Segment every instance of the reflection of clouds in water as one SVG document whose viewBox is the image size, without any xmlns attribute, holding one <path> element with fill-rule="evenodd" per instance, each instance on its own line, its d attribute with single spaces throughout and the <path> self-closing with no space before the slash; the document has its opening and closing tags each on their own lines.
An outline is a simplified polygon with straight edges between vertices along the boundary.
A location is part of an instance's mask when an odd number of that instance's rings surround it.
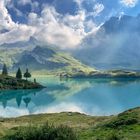
<svg viewBox="0 0 140 140">
<path fill-rule="evenodd" d="M 68 112 L 77 112 L 87 114 L 87 115 L 100 116 L 104 115 L 105 116 L 112 115 L 112 111 L 113 112 L 114 112 L 113 114 L 117 114 L 117 113 L 122 111 L 120 107 L 118 111 L 118 112 L 115 110 L 111 110 L 113 109 L 106 111 L 108 110 L 105 110 L 99 106 L 94 104 L 93 104 L 92 108 L 88 108 L 88 107 L 83 105 L 80 103 L 73 103 L 63 102 L 61 103 L 53 104 L 49 106 L 41 106 L 33 109 L 35 110 L 32 112 L 33 114 L 48 113 L 53 113 Z"/>
<path fill-rule="evenodd" d="M 61 100 L 65 98 L 69 98 L 69 97 L 81 92 L 83 90 L 91 87 L 92 86 L 94 85 L 91 85 L 89 81 L 82 82 L 74 81 L 75 80 L 67 82 L 66 82 L 64 86 L 68 88 L 66 89 L 61 89 L 61 91 L 59 90 L 55 90 L 48 92 L 48 94 L 53 95 L 57 100 Z"/>
<path fill-rule="evenodd" d="M 28 109 L 25 109 L 24 107 L 24 109 L 12 107 L 7 106 L 6 108 L 3 108 L 3 106 L 0 106 L 0 110 L 1 114 L 0 112 L 0 117 L 5 117 L 9 118 L 10 117 L 16 117 L 25 115 L 29 115 L 29 113 Z"/>
<path fill-rule="evenodd" d="M 38 107 L 34 113 L 34 114 L 43 113 L 41 112 L 46 113 L 52 113 L 67 112 L 76 112 L 85 113 L 80 106 L 76 105 L 77 104 L 62 102 L 62 103 L 55 105 L 45 107 L 43 106 L 39 108 Z"/>
<path fill-rule="evenodd" d="M 3 107 L 0 107 L 1 112 L 0 117 L 16 117 L 25 115 L 34 114 L 47 113 L 51 113 L 68 112 L 76 112 L 83 113 L 89 115 L 98 116 L 107 115 L 111 115 L 113 111 L 114 113 L 112 114 L 116 114 L 116 110 L 112 111 L 114 110 L 108 110 L 109 111 L 107 114 L 107 110 L 104 110 L 104 109 L 97 105 L 93 105 L 92 109 L 85 106 L 80 103 L 73 103 L 63 102 L 61 103 L 54 104 L 47 106 L 37 106 L 33 108 L 32 107 L 32 111 L 28 108 L 23 108 L 9 107 L 8 105 L 8 107 L 4 109 Z M 119 112 L 122 110 L 120 109 L 118 112 Z"/>
<path fill-rule="evenodd" d="M 113 114 L 114 115 L 119 113 L 122 112 L 122 108 L 120 107 L 121 108 L 116 108 L 116 111 L 113 107 L 112 110 L 110 107 L 110 110 L 103 110 L 105 109 L 98 107 L 100 106 L 93 105 L 93 108 L 89 109 L 91 110 L 86 110 L 89 112 L 86 112 L 86 114 L 94 116 L 108 116 Z"/>
<path fill-rule="evenodd" d="M 90 106 L 83 104 L 85 103 L 79 102 L 77 100 L 77 104 L 76 102 L 63 102 L 65 101 L 58 103 L 59 102 L 55 103 L 54 103 L 48 106 L 39 106 L 31 110 L 34 112 L 32 112 L 33 114 L 46 113 L 51 113 L 68 112 L 76 112 L 83 113 L 89 115 L 98 116 L 102 116 L 102 115 L 106 116 L 119 113 L 120 112 L 122 112 L 122 108 L 121 106 L 117 106 L 115 109 L 110 107 L 109 109 L 108 107 L 108 110 L 104 108 L 97 104 L 94 104 L 93 102 L 92 106 L 88 105 Z"/>
</svg>

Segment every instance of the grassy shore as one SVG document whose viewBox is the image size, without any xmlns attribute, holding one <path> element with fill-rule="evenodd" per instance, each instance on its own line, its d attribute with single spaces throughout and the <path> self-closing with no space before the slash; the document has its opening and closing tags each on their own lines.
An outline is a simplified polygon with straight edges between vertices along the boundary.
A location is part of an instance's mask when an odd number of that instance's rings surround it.
<svg viewBox="0 0 140 140">
<path fill-rule="evenodd" d="M 78 140 L 135 140 L 139 140 L 140 136 L 140 108 L 134 108 L 136 109 L 129 110 L 118 115 L 114 116 L 108 116 L 98 117 L 88 116 L 83 114 L 77 113 L 65 113 L 47 114 L 33 115 L 29 116 L 25 116 L 17 118 L 4 119 L 0 118 L 0 139 L 4 140 L 3 139 L 4 137 L 8 135 L 16 132 L 18 127 L 28 127 L 33 124 L 36 128 L 37 125 L 44 125 L 47 121 L 49 125 L 53 124 L 55 126 L 61 126 L 59 125 L 67 126 L 73 129 L 73 130 L 76 134 L 78 136 Z"/>
</svg>

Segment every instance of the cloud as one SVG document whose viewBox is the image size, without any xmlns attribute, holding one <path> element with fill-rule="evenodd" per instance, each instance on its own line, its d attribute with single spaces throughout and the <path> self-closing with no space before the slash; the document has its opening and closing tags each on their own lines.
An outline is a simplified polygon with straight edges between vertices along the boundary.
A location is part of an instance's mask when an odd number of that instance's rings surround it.
<svg viewBox="0 0 140 140">
<path fill-rule="evenodd" d="M 82 8 L 82 4 L 84 0 L 73 0 L 76 2 L 80 9 Z"/>
<path fill-rule="evenodd" d="M 39 8 L 39 3 L 36 1 L 32 2 L 31 5 L 32 11 L 34 11 Z"/>
<path fill-rule="evenodd" d="M 15 12 L 18 17 L 24 16 L 22 12 L 18 9 L 17 9 L 12 1 L 9 1 L 6 5 L 8 8 L 14 10 L 12 11 L 16 11 Z"/>
<path fill-rule="evenodd" d="M 10 29 L 15 26 L 17 25 L 12 21 L 12 20 L 10 15 L 9 15 L 7 10 L 5 6 L 6 1 L 2 0 L 0 2 L 0 12 L 1 10 L 0 15 L 0 30 L 4 29 L 2 28 L 6 29 Z"/>
<path fill-rule="evenodd" d="M 136 6 L 136 5 L 138 1 L 139 0 L 120 0 L 120 3 L 127 7 L 131 7 L 131 8 Z"/>
<path fill-rule="evenodd" d="M 79 11 L 74 15 L 67 14 L 65 15 L 58 13 L 54 7 L 49 5 L 44 5 L 42 10 L 40 14 L 38 14 L 33 11 L 35 11 L 34 9 L 38 7 L 39 3 L 34 3 L 33 4 L 31 0 L 20 0 L 19 3 L 24 5 L 28 3 L 32 5 L 34 5 L 31 12 L 28 15 L 28 22 L 27 24 L 23 24 L 15 23 L 12 19 L 6 8 L 6 7 L 10 6 L 15 9 L 18 16 L 23 16 L 21 11 L 20 11 L 13 5 L 9 5 L 11 4 L 11 0 L 7 0 L 7 2 L 3 2 L 5 1 L 4 0 L 0 1 L 0 8 L 2 12 L 0 14 L 0 22 L 1 20 L 0 30 L 4 29 L 8 29 L 10 31 L 0 35 L 0 44 L 5 43 L 9 43 L 13 42 L 26 40 L 30 38 L 30 36 L 33 36 L 40 41 L 46 43 L 50 43 L 59 46 L 64 49 L 69 48 L 75 48 L 88 33 L 89 32 L 96 28 L 96 24 L 94 24 L 93 20 L 87 20 L 87 15 L 85 10 L 83 9 L 79 9 Z M 97 8 L 97 13 L 101 12 L 102 11 Z M 101 4 L 99 7 L 102 8 Z"/>
<path fill-rule="evenodd" d="M 10 30 L 10 31 L 0 35 L 0 44 L 7 43 L 13 43 L 17 41 L 21 41 L 28 40 L 30 37 L 31 36 L 34 34 L 35 30 L 35 28 L 25 25 L 17 25 L 17 26 Z"/>
<path fill-rule="evenodd" d="M 27 40 L 34 34 L 35 30 L 35 28 L 28 25 L 15 23 L 12 19 L 6 8 L 6 5 L 9 4 L 10 0 L 4 1 L 6 0 L 1 0 L 0 3 L 0 24 L 1 22 L 0 26 L 0 30 L 7 30 L 9 31 L 0 34 L 0 44 L 7 43 L 12 43 L 18 41 Z"/>
<path fill-rule="evenodd" d="M 31 4 L 33 2 L 30 0 L 18 0 L 18 4 L 21 5 Z"/>
<path fill-rule="evenodd" d="M 37 32 L 36 30 L 35 36 L 37 39 L 42 41 L 47 42 L 54 44 L 63 48 L 72 48 L 79 44 L 86 34 L 85 30 L 85 26 L 86 22 L 85 23 L 86 17 L 85 12 L 83 11 L 79 11 L 76 15 L 72 15 L 66 14 L 68 15 L 64 16 L 56 12 L 55 8 L 47 5 L 47 6 L 42 10 L 40 18 L 36 13 L 30 13 L 28 17 L 29 19 L 29 25 L 36 27 L 37 27 Z"/>
<path fill-rule="evenodd" d="M 104 9 L 104 5 L 99 3 L 98 3 L 94 6 L 93 11 L 94 9 L 93 13 L 93 17 L 94 15 L 95 17 L 99 15 Z"/>
</svg>

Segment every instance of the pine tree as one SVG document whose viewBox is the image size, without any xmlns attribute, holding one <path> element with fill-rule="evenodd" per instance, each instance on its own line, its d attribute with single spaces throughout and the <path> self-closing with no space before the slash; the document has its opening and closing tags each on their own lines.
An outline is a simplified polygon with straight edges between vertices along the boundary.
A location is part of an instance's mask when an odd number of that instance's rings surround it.
<svg viewBox="0 0 140 140">
<path fill-rule="evenodd" d="M 24 78 L 25 76 L 26 80 L 31 77 L 31 75 L 28 70 L 27 68 L 25 73 L 24 74 Z"/>
<path fill-rule="evenodd" d="M 22 73 L 20 68 L 18 68 L 18 70 L 16 74 L 16 78 L 18 79 L 22 79 Z"/>
<path fill-rule="evenodd" d="M 3 67 L 2 71 L 2 75 L 8 75 L 8 73 L 6 64 L 4 64 Z"/>
</svg>

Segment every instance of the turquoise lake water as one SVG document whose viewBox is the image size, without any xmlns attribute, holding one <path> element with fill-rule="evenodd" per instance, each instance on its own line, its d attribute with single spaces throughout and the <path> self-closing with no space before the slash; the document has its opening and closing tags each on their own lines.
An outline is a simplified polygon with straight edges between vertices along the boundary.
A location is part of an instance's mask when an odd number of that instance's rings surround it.
<svg viewBox="0 0 140 140">
<path fill-rule="evenodd" d="M 41 90 L 19 90 L 11 91 L 13 90 L 5 91 L 0 91 L 0 117 L 15 117 L 25 115 L 33 114 L 48 113 L 63 112 L 67 111 L 84 113 L 90 115 L 94 115 L 98 116 L 105 115 L 114 115 L 129 109 L 140 106 L 140 80 L 130 79 L 111 80 L 109 79 L 75 79 L 61 80 L 58 78 L 45 77 L 41 77 L 36 79 L 42 84 L 48 87 Z"/>
</svg>

